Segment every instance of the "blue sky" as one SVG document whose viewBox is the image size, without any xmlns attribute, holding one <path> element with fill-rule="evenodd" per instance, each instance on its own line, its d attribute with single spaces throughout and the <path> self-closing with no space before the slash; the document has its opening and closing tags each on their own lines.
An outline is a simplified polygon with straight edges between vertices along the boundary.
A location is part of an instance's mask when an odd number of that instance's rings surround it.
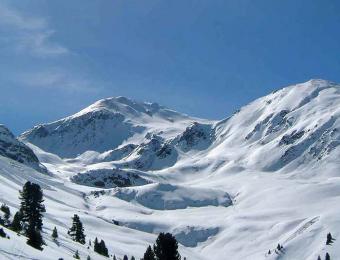
<svg viewBox="0 0 340 260">
<path fill-rule="evenodd" d="M 261 0 L 211 0 L 132 1 L 122 0 L 60 0 L 56 1 L 42 0 L 28 0 L 12 1 L 0 0 L 0 123 L 4 123 L 17 134 L 39 123 L 52 121 L 73 113 L 101 98 L 112 96 L 124 96 L 143 101 L 153 101 L 195 116 L 216 119 L 225 118 L 241 106 L 280 87 L 314 78 L 321 78 L 340 82 L 340 0 L 287 0 L 283 1 Z"/>
</svg>

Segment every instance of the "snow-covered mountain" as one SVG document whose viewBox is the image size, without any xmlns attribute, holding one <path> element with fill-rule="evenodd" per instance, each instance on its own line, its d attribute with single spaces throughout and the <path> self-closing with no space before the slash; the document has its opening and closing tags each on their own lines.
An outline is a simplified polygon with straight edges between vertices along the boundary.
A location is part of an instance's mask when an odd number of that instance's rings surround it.
<svg viewBox="0 0 340 260">
<path fill-rule="evenodd" d="M 15 138 L 15 137 L 7 127 L 3 125 L 0 125 L 0 155 L 14 160 L 29 166 L 39 171 L 45 172 L 46 170 L 44 166 L 40 164 L 38 158 L 30 148 L 26 145 Z"/>
<path fill-rule="evenodd" d="M 142 103 L 131 100 L 124 97 L 117 97 L 100 100 L 76 114 L 52 123 L 39 125 L 21 135 L 21 139 L 36 145 L 48 152 L 54 153 L 63 158 L 73 158 L 87 151 L 105 152 L 117 148 L 125 143 L 134 143 L 146 135 L 156 134 L 163 137 L 169 138 L 175 136 L 185 128 L 189 123 L 194 121 L 195 119 L 183 114 L 174 111 L 161 106 L 156 103 Z"/>
<path fill-rule="evenodd" d="M 216 155 L 223 151 L 226 160 L 236 162 L 238 166 L 246 168 L 267 171 L 276 171 L 284 168 L 288 171 L 301 167 L 317 165 L 333 156 L 339 152 L 340 136 L 340 86 L 334 83 L 322 80 L 312 80 L 305 83 L 292 86 L 276 91 L 269 95 L 259 99 L 242 108 L 237 114 L 215 125 L 216 140 L 207 155 L 208 157 Z"/>
<path fill-rule="evenodd" d="M 42 185 L 46 196 L 45 232 L 44 237 L 47 242 L 46 251 L 36 252 L 20 241 L 17 248 L 10 244 L 18 239 L 12 234 L 4 252 L 0 250 L 0 255 L 10 258 L 11 254 L 24 252 L 25 256 L 41 259 L 69 258 L 77 248 L 82 258 L 90 255 L 96 259 L 102 259 L 90 249 L 70 241 L 66 231 L 71 216 L 76 212 L 83 219 L 88 238 L 103 237 L 110 251 L 120 257 L 125 254 L 141 257 L 147 245 L 153 242 L 159 232 L 172 232 L 179 242 L 181 254 L 189 259 L 258 259 L 315 260 L 329 251 L 332 260 L 340 258 L 339 240 L 340 236 L 339 210 L 340 196 L 340 85 L 322 80 L 312 80 L 305 83 L 289 86 L 252 102 L 227 119 L 218 122 L 192 118 L 155 104 L 135 102 L 121 97 L 101 100 L 72 116 L 51 123 L 38 126 L 24 133 L 20 137 L 46 167 L 53 176 L 44 175 L 19 163 L 0 156 L 0 196 L 13 210 L 19 207 L 16 192 L 25 180 L 33 180 Z M 62 241 L 59 249 L 50 241 L 49 234 L 52 227 L 57 225 Z M 332 247 L 325 244 L 328 231 L 336 238 Z M 280 251 L 274 250 L 279 242 L 285 248 Z"/>
</svg>

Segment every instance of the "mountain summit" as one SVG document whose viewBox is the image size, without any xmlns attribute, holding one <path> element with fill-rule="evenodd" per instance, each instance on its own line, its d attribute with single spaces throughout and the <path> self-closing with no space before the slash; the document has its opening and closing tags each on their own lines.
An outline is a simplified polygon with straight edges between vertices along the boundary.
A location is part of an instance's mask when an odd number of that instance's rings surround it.
<svg viewBox="0 0 340 260">
<path fill-rule="evenodd" d="M 34 144 L 47 151 L 58 155 L 62 157 L 75 157 L 87 151 L 93 151 L 102 152 L 117 148 L 124 143 L 134 142 L 148 134 L 158 134 L 164 137 L 169 137 L 174 136 L 185 129 L 185 127 L 195 120 L 187 115 L 179 113 L 154 103 L 143 103 L 134 101 L 124 97 L 113 97 L 100 100 L 79 112 L 74 115 L 65 118 L 51 123 L 39 125 L 21 135 L 20 139 Z"/>
</svg>

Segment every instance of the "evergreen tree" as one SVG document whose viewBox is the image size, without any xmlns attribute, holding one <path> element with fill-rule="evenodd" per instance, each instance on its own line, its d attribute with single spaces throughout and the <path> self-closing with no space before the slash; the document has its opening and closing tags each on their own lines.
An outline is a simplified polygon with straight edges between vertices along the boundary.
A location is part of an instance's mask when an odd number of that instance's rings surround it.
<svg viewBox="0 0 340 260">
<path fill-rule="evenodd" d="M 156 257 L 157 260 L 179 260 L 182 258 L 181 257 L 178 251 L 178 245 L 177 241 L 173 235 L 169 233 L 160 233 L 158 237 L 154 246 L 154 253 Z"/>
<path fill-rule="evenodd" d="M 117 260 L 115 254 L 113 257 L 113 260 Z"/>
<path fill-rule="evenodd" d="M 132 255 L 130 260 L 135 260 L 135 257 L 133 256 Z"/>
<path fill-rule="evenodd" d="M 145 253 L 144 254 L 143 260 L 156 260 L 155 255 L 150 245 L 149 245 Z"/>
<path fill-rule="evenodd" d="M 5 225 L 9 225 L 9 220 L 11 213 L 10 214 L 10 209 L 6 204 L 2 204 L 0 210 L 1 208 L 1 210 L 4 214 L 4 219 L 5 221 L 4 220 Z"/>
<path fill-rule="evenodd" d="M 76 259 L 80 259 L 79 253 L 77 249 L 73 257 Z"/>
<path fill-rule="evenodd" d="M 19 210 L 14 216 L 13 220 L 11 224 L 11 229 L 15 232 L 20 232 L 22 229 L 22 222 L 21 224 L 22 219 L 22 215 Z"/>
<path fill-rule="evenodd" d="M 326 245 L 330 245 L 333 241 L 333 237 L 332 237 L 331 233 L 329 233 L 327 234 Z"/>
<path fill-rule="evenodd" d="M 128 260 L 128 256 L 126 255 L 124 255 L 123 260 Z"/>
<path fill-rule="evenodd" d="M 94 251 L 97 252 L 97 253 L 107 257 L 109 256 L 107 247 L 106 246 L 104 240 L 101 240 L 98 244 L 98 240 L 96 236 L 94 243 Z"/>
<path fill-rule="evenodd" d="M 58 234 L 57 229 L 58 228 L 54 227 L 51 237 L 54 239 L 52 240 L 56 240 L 58 238 Z"/>
<path fill-rule="evenodd" d="M 28 244 L 37 249 L 42 250 L 43 239 L 40 233 L 43 225 L 42 220 L 43 215 L 42 214 L 45 210 L 45 206 L 42 204 L 44 200 L 43 199 L 43 193 L 40 186 L 38 184 L 32 183 L 28 181 L 24 184 L 22 192 L 21 190 L 19 199 L 21 200 L 20 206 L 20 212 L 24 226 L 25 233 L 28 238 L 27 243 Z"/>
<path fill-rule="evenodd" d="M 277 250 L 279 250 L 279 252 L 282 248 L 280 244 L 277 245 Z"/>
<path fill-rule="evenodd" d="M 100 254 L 104 256 L 108 256 L 107 257 L 109 256 L 107 247 L 106 246 L 104 240 L 101 240 L 100 245 L 99 243 L 101 253 Z"/>
<path fill-rule="evenodd" d="M 5 238 L 7 236 L 4 230 L 2 229 L 4 228 L 0 228 L 0 237 Z"/>
<path fill-rule="evenodd" d="M 43 240 L 41 235 L 40 230 L 39 230 L 35 228 L 30 225 L 28 228 L 28 229 L 26 232 L 27 238 L 28 236 L 27 244 L 37 249 L 42 250 Z"/>
<path fill-rule="evenodd" d="M 330 260 L 330 256 L 328 252 L 327 252 L 325 256 L 325 260 Z"/>
<path fill-rule="evenodd" d="M 45 206 L 41 203 L 43 203 L 43 193 L 40 186 L 38 184 L 32 183 L 28 181 L 25 184 L 22 191 L 20 191 L 20 197 L 21 203 L 20 212 L 22 216 L 22 221 L 25 227 L 25 231 L 27 231 L 29 227 L 39 230 L 42 230 L 43 223 L 42 222 L 42 217 L 43 217 L 42 213 L 45 212 Z"/>
<path fill-rule="evenodd" d="M 94 241 L 94 251 L 96 252 L 100 251 L 99 245 L 97 237 L 96 237 Z"/>
<path fill-rule="evenodd" d="M 317 259 L 317 260 L 321 260 L 320 254 Z"/>
<path fill-rule="evenodd" d="M 81 221 L 80 220 L 79 216 L 76 214 L 75 213 L 72 219 L 73 220 L 72 227 L 69 229 L 68 234 L 72 237 L 73 241 L 75 241 L 81 243 L 81 244 L 85 244 L 85 237 L 86 237 L 84 233 L 84 229 Z"/>
<path fill-rule="evenodd" d="M 88 254 L 87 259 L 87 260 L 91 260 L 91 258 Z"/>
</svg>

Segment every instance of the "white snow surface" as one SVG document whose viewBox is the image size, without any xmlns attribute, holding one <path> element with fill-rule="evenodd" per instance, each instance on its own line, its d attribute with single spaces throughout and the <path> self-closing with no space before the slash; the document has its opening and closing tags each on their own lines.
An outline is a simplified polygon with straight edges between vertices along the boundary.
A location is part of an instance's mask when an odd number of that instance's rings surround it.
<svg viewBox="0 0 340 260">
<path fill-rule="evenodd" d="M 0 238 L 0 259 L 18 259 L 18 254 L 24 259 L 71 259 L 75 250 L 79 250 L 82 259 L 89 255 L 94 259 L 102 259 L 93 250 L 71 241 L 66 232 L 71 223 L 71 218 L 76 212 L 83 222 L 88 239 L 103 238 L 111 253 L 121 258 L 125 254 L 140 259 L 148 245 L 154 242 L 159 232 L 172 232 L 179 241 L 181 255 L 191 259 L 250 259 L 316 260 L 319 254 L 323 260 L 327 251 L 333 259 L 340 259 L 340 210 L 338 206 L 340 202 L 340 85 L 322 80 L 312 80 L 304 83 L 287 87 L 254 101 L 229 118 L 216 122 L 192 118 L 154 104 L 135 102 L 122 97 L 102 100 L 74 115 L 50 124 L 44 124 L 24 133 L 20 138 L 26 142 L 49 171 L 50 175 L 40 173 L 16 161 L 0 156 L 0 201 L 9 205 L 13 213 L 19 207 L 18 191 L 27 179 L 40 184 L 44 190 L 46 209 L 44 220 L 44 238 L 47 244 L 42 252 L 31 248 L 25 244 L 25 238 L 5 230 L 11 236 L 10 240 Z M 96 188 L 89 176 L 96 181 L 104 181 L 115 173 L 130 178 L 133 173 L 146 182 L 136 182 L 132 178 L 129 185 L 116 185 L 109 181 Z M 50 238 L 51 231 L 56 225 L 61 236 L 59 247 Z M 326 235 L 330 231 L 335 239 L 332 245 L 326 245 Z M 284 246 L 283 250 L 274 252 L 278 242 Z M 80 176 L 77 183 L 72 182 L 76 176 Z M 110 118 L 104 123 L 103 118 Z"/>
</svg>

